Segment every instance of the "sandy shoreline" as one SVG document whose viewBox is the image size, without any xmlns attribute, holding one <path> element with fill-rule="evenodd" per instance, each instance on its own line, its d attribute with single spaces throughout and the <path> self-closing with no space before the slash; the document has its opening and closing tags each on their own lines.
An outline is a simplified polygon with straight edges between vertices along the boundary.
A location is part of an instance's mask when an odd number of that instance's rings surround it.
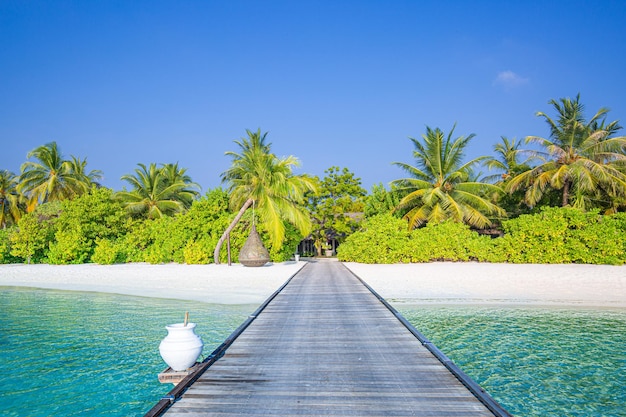
<svg viewBox="0 0 626 417">
<path fill-rule="evenodd" d="M 0 265 L 0 286 L 12 286 L 67 290 L 100 292 L 160 298 L 169 298 L 223 304 L 260 304 L 264 301 L 303 266 L 306 262 L 285 262 L 276 264 L 270 264 L 260 268 L 245 268 L 241 264 L 225 265 L 191 265 L 175 264 L 153 265 L 140 263 L 113 265 L 84 264 L 80 265 Z"/>
<path fill-rule="evenodd" d="M 460 263 L 443 262 L 439 263 L 376 265 L 345 263 L 353 272 L 365 281 L 385 299 L 393 303 L 424 304 L 509 304 L 559 306 L 604 307 L 626 308 L 626 266 L 560 264 L 556 265 L 522 264 Z"/>
<path fill-rule="evenodd" d="M 378 265 L 346 263 L 348 267 L 383 297 L 393 303 L 408 304 L 479 304 L 536 305 L 626 308 L 626 266 L 584 265 L 526 265 L 471 263 L 443 263 Z M 82 291 L 92 291 L 151 297 L 181 299 L 224 304 L 260 304 L 306 263 L 285 262 L 258 268 L 246 268 L 241 265 L 182 265 L 176 264 L 156 265 L 142 264 L 104 265 L 0 265 L 0 286 L 13 286 Z"/>
</svg>

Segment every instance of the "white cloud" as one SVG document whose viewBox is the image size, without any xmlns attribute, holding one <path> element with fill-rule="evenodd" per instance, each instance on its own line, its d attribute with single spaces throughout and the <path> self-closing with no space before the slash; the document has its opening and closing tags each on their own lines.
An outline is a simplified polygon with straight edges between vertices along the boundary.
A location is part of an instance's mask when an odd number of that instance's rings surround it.
<svg viewBox="0 0 626 417">
<path fill-rule="evenodd" d="M 525 85 L 529 83 L 529 79 L 521 76 L 512 71 L 508 70 L 499 72 L 496 78 L 492 84 L 502 86 L 506 89 L 509 89 L 519 87 Z"/>
</svg>

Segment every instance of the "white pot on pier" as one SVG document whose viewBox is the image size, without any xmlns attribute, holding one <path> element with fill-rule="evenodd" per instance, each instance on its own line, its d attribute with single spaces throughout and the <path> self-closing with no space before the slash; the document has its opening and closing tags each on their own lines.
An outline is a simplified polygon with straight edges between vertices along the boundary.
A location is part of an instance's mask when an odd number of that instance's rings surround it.
<svg viewBox="0 0 626 417">
<path fill-rule="evenodd" d="M 195 332 L 196 323 L 177 323 L 165 326 L 169 334 L 160 342 L 159 351 L 164 361 L 175 371 L 184 371 L 193 366 L 203 350 L 203 343 L 201 339 Z"/>
</svg>

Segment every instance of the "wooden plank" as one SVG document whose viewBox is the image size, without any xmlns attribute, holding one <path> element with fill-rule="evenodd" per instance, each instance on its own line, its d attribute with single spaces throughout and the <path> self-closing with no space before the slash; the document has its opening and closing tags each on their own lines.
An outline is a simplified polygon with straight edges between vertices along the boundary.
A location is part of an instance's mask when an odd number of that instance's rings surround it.
<svg viewBox="0 0 626 417">
<path fill-rule="evenodd" d="M 428 341 L 420 341 L 416 334 L 398 319 L 397 313 L 337 261 L 318 261 L 301 270 L 265 307 L 233 342 L 222 356 L 200 375 L 195 376 L 195 381 L 165 413 L 168 417 L 256 415 L 271 416 L 477 416 L 510 415 L 503 410 L 493 410 L 468 389 L 468 383 L 451 372 L 454 364 L 447 365 L 433 353 Z"/>
</svg>

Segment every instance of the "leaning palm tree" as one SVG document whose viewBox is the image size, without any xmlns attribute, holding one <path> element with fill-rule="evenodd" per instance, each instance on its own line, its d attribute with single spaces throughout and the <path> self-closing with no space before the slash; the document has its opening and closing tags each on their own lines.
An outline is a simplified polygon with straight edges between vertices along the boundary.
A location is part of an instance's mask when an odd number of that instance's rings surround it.
<svg viewBox="0 0 626 417">
<path fill-rule="evenodd" d="M 124 190 L 116 193 L 117 197 L 131 214 L 143 216 L 149 219 L 154 219 L 186 210 L 195 196 L 199 195 L 196 184 L 190 181 L 186 182 L 181 178 L 170 178 L 167 170 L 152 163 L 148 167 L 140 163 L 134 175 L 126 174 L 120 178 L 133 186 L 130 191 Z"/>
<path fill-rule="evenodd" d="M 230 204 L 233 209 L 239 207 L 239 211 L 218 242 L 214 252 L 214 261 L 218 265 L 220 251 L 224 241 L 239 221 L 247 209 L 254 205 L 260 221 L 268 231 L 273 249 L 281 246 L 285 235 L 284 219 L 294 225 L 304 236 L 309 233 L 311 226 L 310 218 L 302 206 L 305 191 L 316 191 L 315 181 L 306 175 L 294 175 L 292 169 L 300 164 L 294 156 L 279 158 L 271 153 L 271 144 L 266 142 L 267 133 L 262 134 L 260 129 L 255 132 L 246 129 L 247 137 L 235 142 L 240 148 L 239 152 L 226 152 L 232 159 L 232 166 L 221 174 L 222 181 L 227 184 L 230 195 Z"/>
<path fill-rule="evenodd" d="M 472 179 L 473 175 L 472 168 L 487 157 L 480 157 L 463 164 L 464 150 L 474 135 L 452 139 L 456 124 L 447 136 L 438 128 L 433 130 L 428 126 L 421 140 L 410 138 L 414 146 L 413 156 L 416 162 L 416 166 L 398 162 L 393 163 L 408 173 L 411 177 L 396 180 L 391 183 L 401 192 L 406 193 L 395 210 L 406 211 L 404 218 L 408 220 L 409 230 L 429 222 L 441 222 L 447 220 L 452 220 L 465 223 L 473 227 L 482 228 L 489 226 L 491 222 L 488 215 L 504 215 L 504 211 L 484 196 L 501 190 L 497 186 Z"/>
<path fill-rule="evenodd" d="M 57 146 L 56 142 L 51 142 L 35 149 L 27 154 L 27 158 L 33 158 L 36 160 L 24 162 L 21 167 L 21 171 L 20 182 L 18 186 L 18 191 L 27 197 L 27 211 L 32 211 L 36 205 L 50 201 L 58 201 L 74 197 L 80 190 L 79 180 L 74 176 L 68 163 L 63 158 Z"/>
<path fill-rule="evenodd" d="M 585 208 L 591 200 L 606 200 L 613 201 L 623 195 L 626 189 L 626 175 L 623 170 L 626 165 L 626 136 L 612 137 L 621 127 L 616 120 L 607 124 L 605 119 L 609 109 L 602 108 L 587 122 L 584 117 L 584 107 L 580 101 L 580 93 L 574 100 L 567 98 L 549 101 L 558 114 L 558 119 L 554 120 L 541 111 L 536 115 L 544 118 L 550 127 L 550 137 L 527 136 L 526 142 L 539 144 L 546 151 L 525 151 L 532 155 L 542 159 L 542 163 L 531 169 L 518 175 L 509 182 L 507 190 L 512 192 L 525 186 L 525 202 L 531 207 L 535 206 L 549 189 L 561 190 L 561 205 Z"/>
<path fill-rule="evenodd" d="M 5 229 L 7 225 L 15 224 L 21 216 L 20 204 L 20 195 L 17 190 L 18 178 L 15 174 L 7 170 L 2 170 L 0 173 L 0 228 Z"/>
</svg>

